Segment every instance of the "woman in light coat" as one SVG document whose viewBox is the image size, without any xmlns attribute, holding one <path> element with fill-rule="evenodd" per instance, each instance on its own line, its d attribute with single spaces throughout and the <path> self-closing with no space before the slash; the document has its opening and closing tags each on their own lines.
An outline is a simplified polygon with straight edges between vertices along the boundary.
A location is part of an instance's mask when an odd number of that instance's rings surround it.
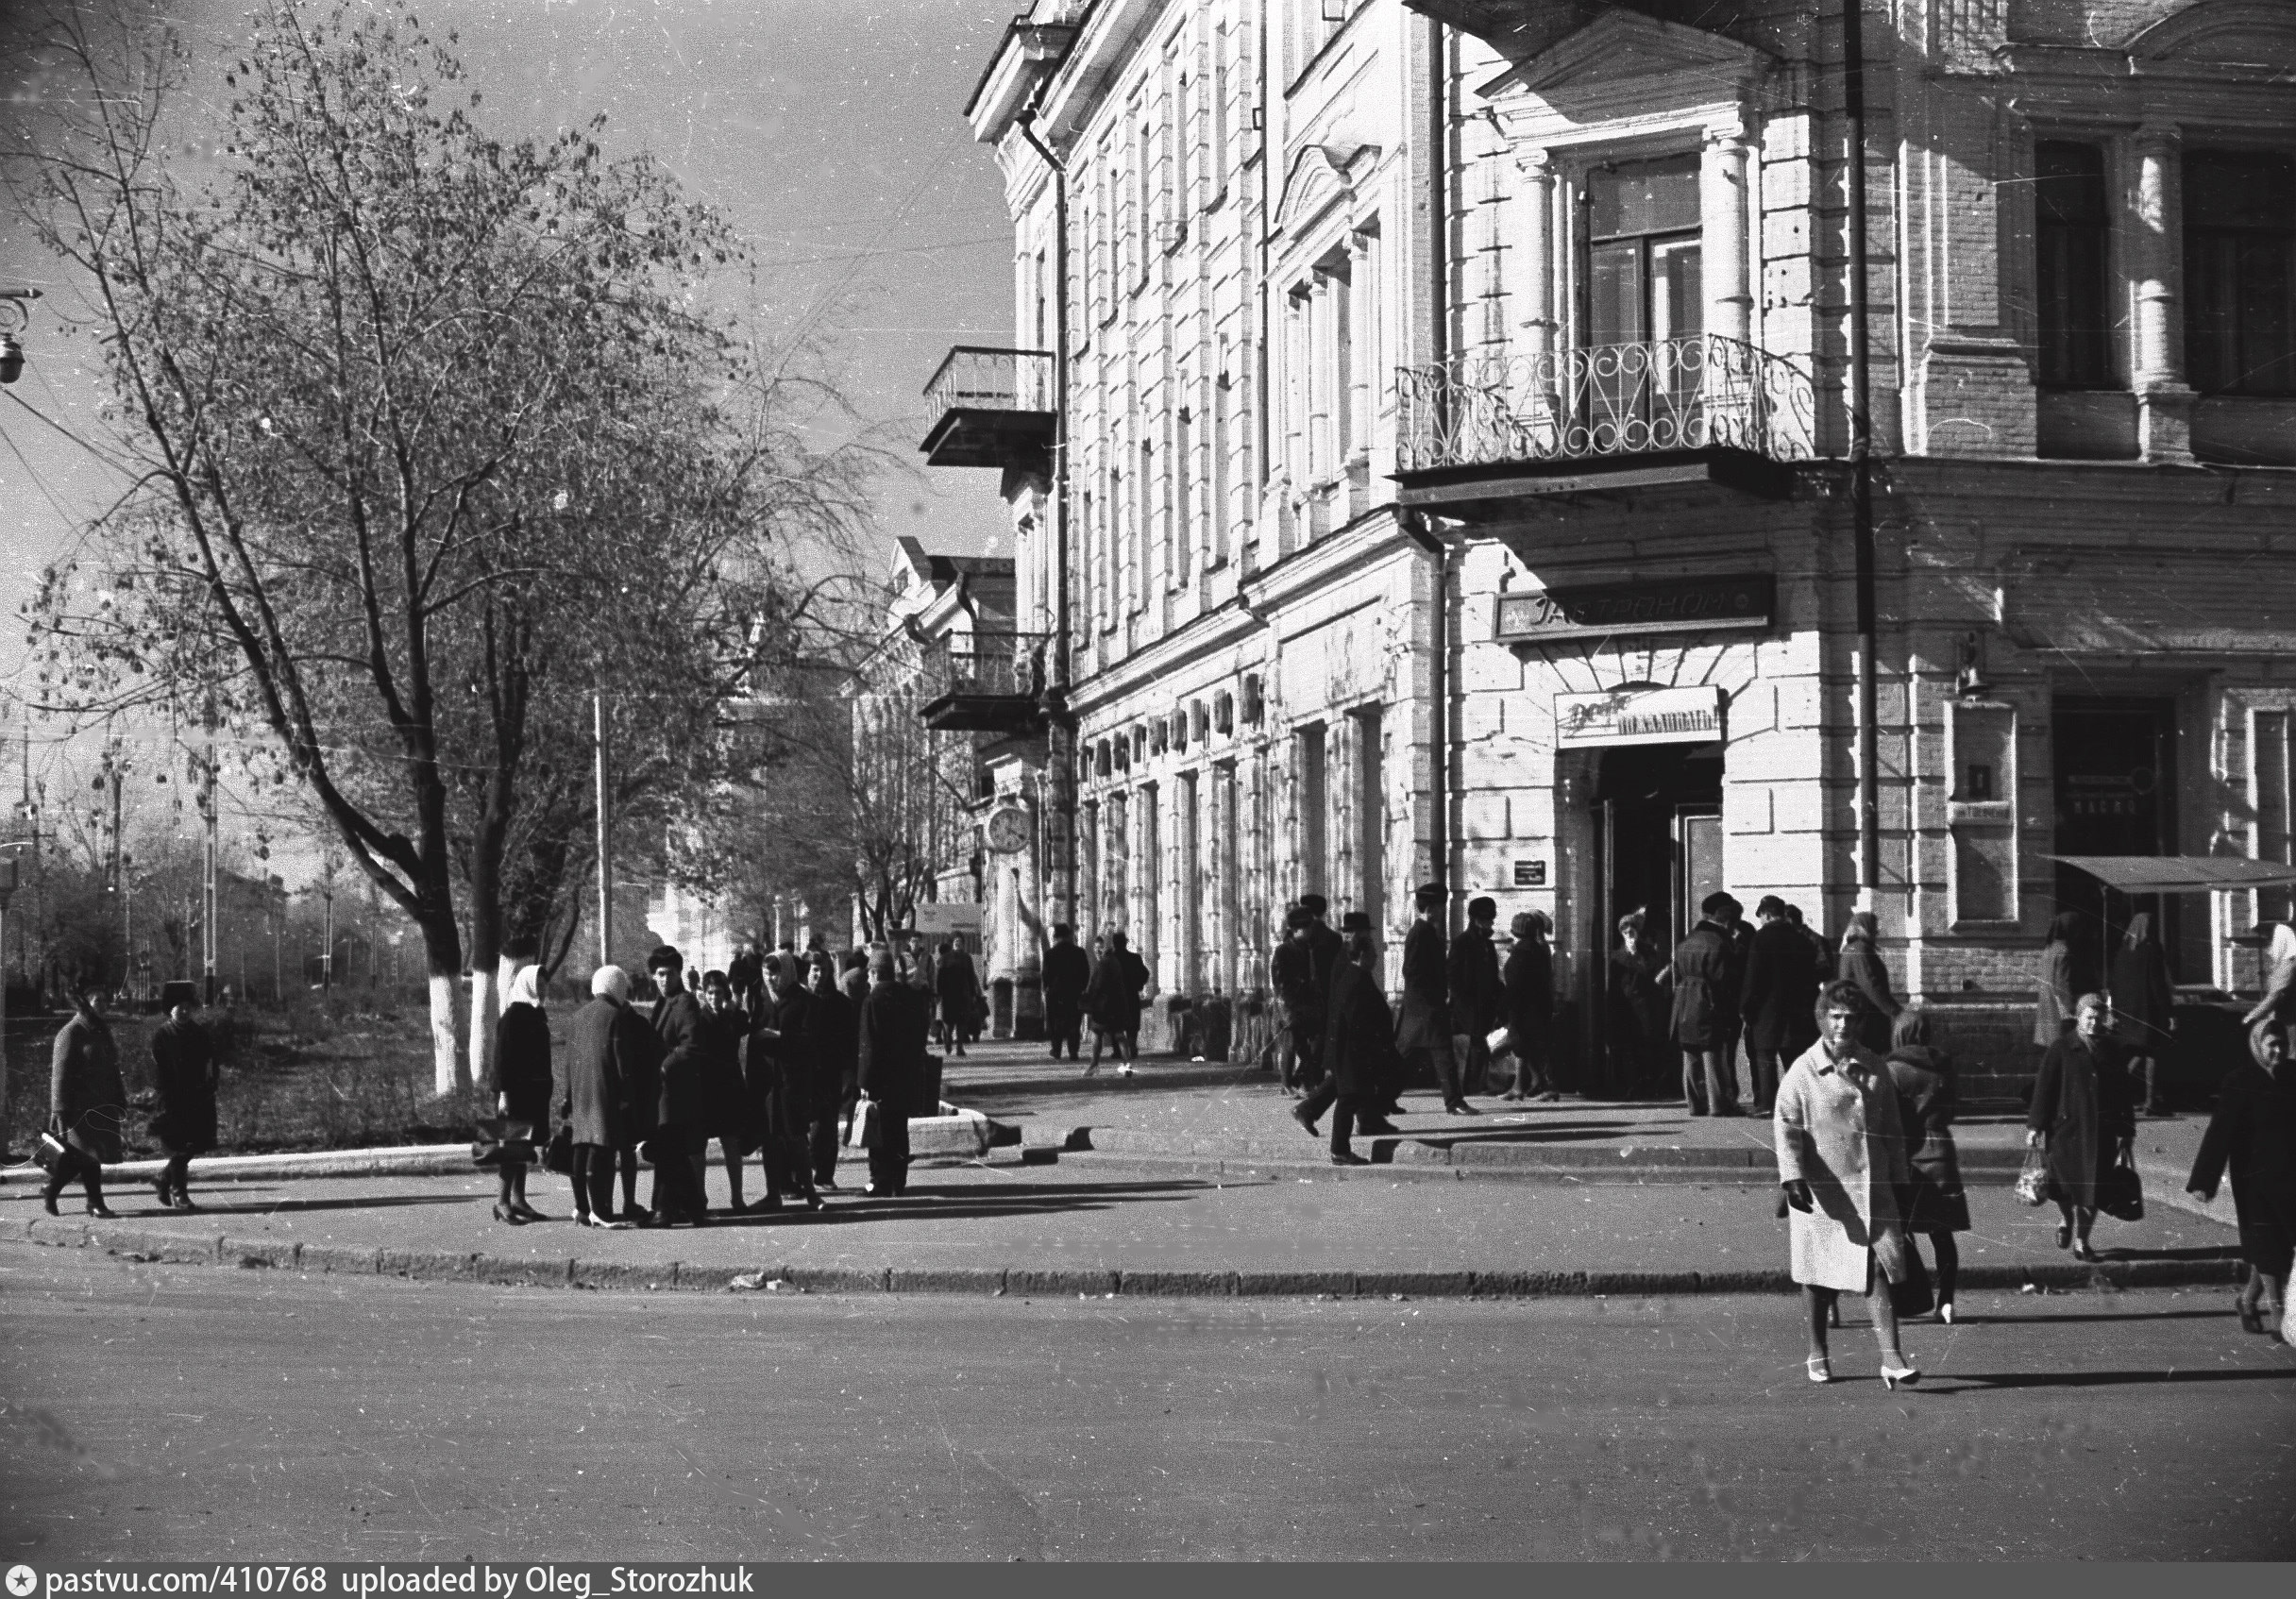
<svg viewBox="0 0 2296 1599">
<path fill-rule="evenodd" d="M 1891 1078 L 1881 1061 L 1856 1042 L 1866 1006 L 1860 988 L 1839 980 L 1822 991 L 1817 1004 L 1821 1039 L 1794 1063 L 1780 1086 L 1774 1113 L 1775 1149 L 1789 1211 L 1791 1275 L 1804 1289 L 1808 1334 L 1807 1375 L 1815 1383 L 1832 1381 L 1826 1340 L 1828 1319 L 1838 1292 L 1866 1293 L 1882 1355 L 1881 1372 L 1886 1387 L 1917 1382 L 1920 1373 L 1902 1354 L 1889 1283 L 1905 1272 L 1905 1246 L 1896 1197 L 1910 1176 Z"/>
</svg>

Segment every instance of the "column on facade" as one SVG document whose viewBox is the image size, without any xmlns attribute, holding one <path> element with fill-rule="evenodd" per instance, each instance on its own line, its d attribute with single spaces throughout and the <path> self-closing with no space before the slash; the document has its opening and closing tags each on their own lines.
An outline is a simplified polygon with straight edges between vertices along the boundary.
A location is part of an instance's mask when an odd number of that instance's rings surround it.
<svg viewBox="0 0 2296 1599">
<path fill-rule="evenodd" d="M 2191 462 L 2190 427 L 2195 395 L 2186 382 L 2183 319 L 2183 254 L 2181 131 L 2174 124 L 2146 123 L 2138 128 L 2132 145 L 2136 165 L 2133 242 L 2136 310 L 2133 383 L 2137 397 L 2140 457 L 2147 461 Z"/>
<path fill-rule="evenodd" d="M 1076 850 L 1078 879 L 1073 927 L 1078 945 L 1087 946 L 1101 928 L 1099 801 L 1083 800 L 1078 805 Z"/>
<path fill-rule="evenodd" d="M 1748 240 L 1747 146 L 1744 132 L 1734 126 L 1710 131 L 1704 145 L 1700 187 L 1705 331 L 1745 344 L 1750 336 L 1752 300 Z"/>
<path fill-rule="evenodd" d="M 1333 282 L 1329 275 L 1319 270 L 1313 274 L 1308 297 L 1305 328 L 1308 407 L 1306 483 L 1295 487 L 1311 489 L 1326 481 L 1332 473 L 1334 404 L 1336 383 L 1330 362 L 1335 347 Z"/>
<path fill-rule="evenodd" d="M 1102 897 L 1099 932 L 1111 934 L 1129 927 L 1129 864 L 1130 805 L 1127 794 L 1121 791 L 1110 793 L 1104 801 L 1101 882 Z"/>
<path fill-rule="evenodd" d="M 1526 370 L 1523 383 L 1509 386 L 1528 411 L 1543 418 L 1542 434 L 1559 427 L 1555 358 L 1559 324 L 1554 222 L 1555 177 L 1548 150 L 1536 148 L 1523 151 L 1517 159 L 1523 183 L 1521 210 L 1523 219 L 1518 288 L 1525 312 L 1522 324 Z"/>
<path fill-rule="evenodd" d="M 1351 232 L 1347 240 L 1349 312 L 1348 317 L 1351 400 L 1347 408 L 1348 430 L 1345 454 L 1351 462 L 1369 453 L 1378 390 L 1376 329 L 1378 326 L 1377 287 L 1375 270 L 1376 236 L 1366 232 Z"/>
</svg>

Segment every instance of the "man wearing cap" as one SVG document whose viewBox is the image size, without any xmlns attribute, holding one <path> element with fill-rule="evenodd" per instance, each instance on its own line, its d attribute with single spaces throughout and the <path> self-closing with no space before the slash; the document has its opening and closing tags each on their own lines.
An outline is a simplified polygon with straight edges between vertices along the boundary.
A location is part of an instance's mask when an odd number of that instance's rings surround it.
<svg viewBox="0 0 2296 1599">
<path fill-rule="evenodd" d="M 1302 1089 L 1303 1068 L 1320 1061 L 1325 991 L 1316 984 L 1312 939 L 1315 918 L 1304 904 L 1295 904 L 1286 913 L 1286 936 L 1271 957 L 1270 981 L 1284 1008 L 1286 1035 L 1282 1051 L 1281 1084 L 1287 1095 L 1297 1095 Z"/>
<path fill-rule="evenodd" d="M 1475 1115 L 1461 1089 L 1460 1063 L 1452 1043 L 1446 934 L 1442 919 L 1447 897 L 1443 887 L 1429 884 L 1421 885 L 1414 893 L 1415 919 L 1405 945 L 1402 967 L 1404 989 L 1395 1042 L 1410 1072 L 1432 1069 L 1441 1086 L 1445 1111 L 1454 1115 Z"/>
<path fill-rule="evenodd" d="M 1453 1004 L 1454 1048 L 1464 1060 L 1464 1086 L 1487 1093 L 1490 1058 L 1487 1035 L 1501 1024 L 1506 1004 L 1500 963 L 1493 937 L 1497 909 L 1494 900 L 1477 896 L 1468 905 L 1468 926 L 1450 946 L 1446 974 Z"/>
<path fill-rule="evenodd" d="M 1090 963 L 1085 952 L 1074 944 L 1072 926 L 1064 922 L 1054 925 L 1052 944 L 1042 957 L 1040 978 L 1052 1059 L 1058 1060 L 1065 1042 L 1072 1061 L 1079 1059 L 1083 1000 L 1090 980 Z"/>
</svg>

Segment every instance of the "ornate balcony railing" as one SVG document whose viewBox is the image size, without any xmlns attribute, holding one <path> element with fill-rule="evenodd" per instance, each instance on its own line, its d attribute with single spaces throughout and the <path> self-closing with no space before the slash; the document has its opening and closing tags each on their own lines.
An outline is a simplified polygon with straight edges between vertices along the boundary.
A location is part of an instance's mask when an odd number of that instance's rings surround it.
<svg viewBox="0 0 2296 1599">
<path fill-rule="evenodd" d="M 1054 354 L 1048 351 L 959 345 L 953 347 L 923 390 L 930 411 L 988 410 L 1050 412 L 1054 408 Z"/>
<path fill-rule="evenodd" d="M 1443 365 L 1402 369 L 1398 374 L 1399 470 L 1410 474 L 1464 467 L 1572 462 L 1721 447 L 1746 451 L 1775 461 L 1806 460 L 1815 454 L 1815 402 L 1811 376 L 1800 364 L 1728 337 L 1702 333 L 1676 339 L 1501 357 L 1469 355 Z"/>
<path fill-rule="evenodd" d="M 1051 633 L 999 630 L 954 635 L 925 643 L 920 684 L 925 701 L 920 714 L 928 726 L 946 731 L 1021 732 L 1034 725 L 1039 714 L 1054 640 Z"/>
</svg>

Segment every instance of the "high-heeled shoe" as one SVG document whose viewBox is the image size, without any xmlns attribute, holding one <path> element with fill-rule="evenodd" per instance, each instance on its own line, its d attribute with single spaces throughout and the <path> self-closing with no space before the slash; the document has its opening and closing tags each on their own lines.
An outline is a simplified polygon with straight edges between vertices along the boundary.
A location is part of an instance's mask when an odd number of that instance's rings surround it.
<svg viewBox="0 0 2296 1599">
<path fill-rule="evenodd" d="M 1921 1372 L 1911 1365 L 1900 1368 L 1893 1367 L 1885 1359 L 1880 1369 L 1880 1374 L 1886 1389 L 1892 1390 L 1899 1386 L 1912 1387 L 1917 1385 L 1921 1377 Z"/>
<path fill-rule="evenodd" d="M 172 1187 L 164 1177 L 154 1181 L 153 1187 L 157 1203 L 164 1209 L 173 1208 L 174 1204 Z"/>
<path fill-rule="evenodd" d="M 2236 1309 L 2243 1333 L 2260 1335 L 2266 1332 L 2259 1306 L 2236 1299 Z"/>
<path fill-rule="evenodd" d="M 1824 1355 L 1806 1357 L 1805 1367 L 1807 1379 L 1814 1384 L 1829 1384 L 1833 1380 L 1829 1357 Z"/>
<path fill-rule="evenodd" d="M 2076 1240 L 2072 1250 L 2073 1258 L 2085 1263 L 2096 1263 L 2101 1257 L 2086 1237 Z"/>
<path fill-rule="evenodd" d="M 1951 1300 L 1940 1300 L 1937 1305 L 1937 1318 L 1941 1323 L 1950 1325 L 1954 1323 L 1954 1308 Z"/>
<path fill-rule="evenodd" d="M 493 1215 L 496 1220 L 509 1225 L 517 1226 L 525 1224 L 526 1218 L 504 1203 L 497 1202 L 492 1208 Z"/>
<path fill-rule="evenodd" d="M 87 1215 L 100 1219 L 115 1219 L 116 1215 L 101 1199 L 91 1200 L 87 1206 Z"/>
</svg>

